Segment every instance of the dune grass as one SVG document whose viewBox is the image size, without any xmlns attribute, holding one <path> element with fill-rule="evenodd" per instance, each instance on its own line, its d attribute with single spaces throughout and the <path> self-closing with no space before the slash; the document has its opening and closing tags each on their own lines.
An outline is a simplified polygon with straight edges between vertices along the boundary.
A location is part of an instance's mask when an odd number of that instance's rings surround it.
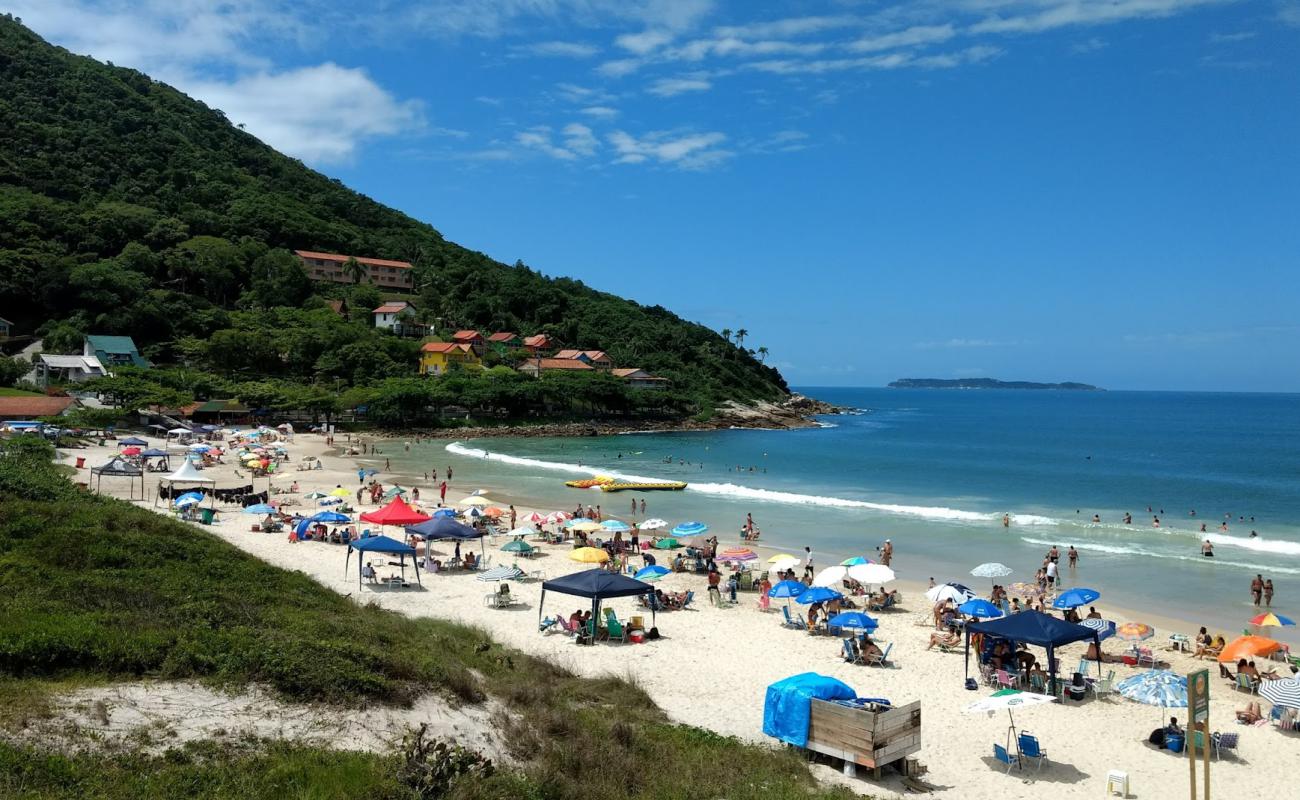
<svg viewBox="0 0 1300 800">
<path fill-rule="evenodd" d="M 511 713 L 501 726 L 518 767 L 455 783 L 439 796 L 458 798 L 824 798 L 853 796 L 844 790 L 819 789 L 798 754 L 753 746 L 697 728 L 673 724 L 640 688 L 622 679 L 580 679 L 552 663 L 496 645 L 482 630 L 430 619 L 413 619 L 339 596 L 303 575 L 272 567 L 203 531 L 115 500 L 85 495 L 52 469 L 44 443 L 0 444 L 0 705 L 0 728 L 13 729 L 26 714 L 40 714 L 50 693 L 72 686 L 145 678 L 192 679 L 237 690 L 253 681 L 270 687 L 286 700 L 319 702 L 356 709 L 372 703 L 403 704 L 432 691 L 459 705 L 497 698 Z M 342 754 L 285 742 L 247 749 L 211 742 L 188 745 L 160 756 L 125 753 L 45 754 L 11 744 L 0 746 L 0 794 L 39 798 L 290 797 L 415 797 L 416 789 L 396 778 L 402 755 Z"/>
</svg>

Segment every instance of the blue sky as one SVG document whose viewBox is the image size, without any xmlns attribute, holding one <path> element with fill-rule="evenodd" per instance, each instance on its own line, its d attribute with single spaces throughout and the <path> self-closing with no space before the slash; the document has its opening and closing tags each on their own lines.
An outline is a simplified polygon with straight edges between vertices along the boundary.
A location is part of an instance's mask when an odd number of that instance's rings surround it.
<svg viewBox="0 0 1300 800">
<path fill-rule="evenodd" d="M 746 328 L 795 385 L 877 385 L 905 376 L 1081 380 L 1112 387 L 1300 392 L 1300 2 L 1209 0 L 975 0 L 728 2 L 704 0 L 508 0 L 342 3 L 313 0 L 0 0 L 42 35 L 70 49 L 147 71 L 214 105 L 266 141 L 475 249 L 676 311 L 715 328 Z"/>
</svg>

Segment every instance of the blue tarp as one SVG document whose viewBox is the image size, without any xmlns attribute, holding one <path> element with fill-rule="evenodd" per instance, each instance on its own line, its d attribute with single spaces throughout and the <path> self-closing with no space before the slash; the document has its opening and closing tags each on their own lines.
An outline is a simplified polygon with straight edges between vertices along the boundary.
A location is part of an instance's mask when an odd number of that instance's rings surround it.
<svg viewBox="0 0 1300 800">
<path fill-rule="evenodd" d="M 855 699 L 857 695 L 851 687 L 837 679 L 811 672 L 792 676 L 772 684 L 767 688 L 764 710 L 763 733 L 800 748 L 806 746 L 811 709 L 811 699 L 834 700 Z"/>
</svg>

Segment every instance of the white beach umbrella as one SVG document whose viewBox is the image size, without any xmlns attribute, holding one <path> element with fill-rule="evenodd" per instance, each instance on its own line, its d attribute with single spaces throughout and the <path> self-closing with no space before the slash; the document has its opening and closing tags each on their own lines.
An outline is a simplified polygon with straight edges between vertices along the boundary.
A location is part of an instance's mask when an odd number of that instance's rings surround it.
<svg viewBox="0 0 1300 800">
<path fill-rule="evenodd" d="M 820 587 L 830 587 L 835 585 L 841 583 L 848 574 L 848 568 L 843 566 L 832 566 L 824 569 L 817 573 L 813 580 L 813 586 Z"/>
<path fill-rule="evenodd" d="M 925 596 L 933 603 L 939 603 L 945 600 L 951 600 L 956 604 L 960 604 L 975 597 L 974 593 L 968 588 L 961 584 L 953 583 L 946 583 L 934 587 L 926 591 Z"/>
<path fill-rule="evenodd" d="M 1004 577 L 1012 574 L 1013 570 L 1005 565 L 997 562 L 988 562 L 978 566 L 971 570 L 970 574 L 975 577 L 996 578 Z"/>
<path fill-rule="evenodd" d="M 508 532 L 507 535 L 520 537 L 532 535 L 537 533 L 536 529 L 525 526 L 520 526 Z"/>
<path fill-rule="evenodd" d="M 852 566 L 847 569 L 848 576 L 854 580 L 865 585 L 879 585 L 895 580 L 896 576 L 891 568 L 882 564 L 862 564 Z"/>
<path fill-rule="evenodd" d="M 769 569 L 776 572 L 784 572 L 794 568 L 800 563 L 800 559 L 792 556 L 788 556 L 775 561 L 771 561 Z"/>
<path fill-rule="evenodd" d="M 651 531 L 664 529 L 668 527 L 668 523 L 664 520 L 655 518 L 641 522 L 638 526 L 640 530 Z"/>
</svg>

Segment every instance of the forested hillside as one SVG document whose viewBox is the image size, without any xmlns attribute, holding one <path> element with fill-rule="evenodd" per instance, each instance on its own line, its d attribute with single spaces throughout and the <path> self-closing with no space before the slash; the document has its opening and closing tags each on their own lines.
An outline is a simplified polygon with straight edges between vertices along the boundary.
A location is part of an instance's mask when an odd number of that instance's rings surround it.
<svg viewBox="0 0 1300 800">
<path fill-rule="evenodd" d="M 306 249 L 407 260 L 415 264 L 418 308 L 445 329 L 461 327 L 551 334 L 569 347 L 606 349 L 617 365 L 642 367 L 673 380 L 676 408 L 683 413 L 705 410 L 723 399 L 777 399 L 787 390 L 780 374 L 722 336 L 657 306 L 646 307 L 563 278 L 548 278 L 518 262 L 512 267 L 446 240 L 432 227 L 384 206 L 278 153 L 233 125 L 220 113 L 137 71 L 106 65 L 49 45 L 10 16 L 0 19 L 0 285 L 0 314 L 26 333 L 39 328 L 51 350 L 70 350 L 86 332 L 132 335 L 149 358 L 227 381 L 281 380 L 342 390 L 414 375 L 416 348 L 359 322 L 345 323 L 325 308 L 324 299 L 342 297 L 364 312 L 380 295 L 372 286 L 312 285 L 288 251 Z M 201 397 L 205 381 L 194 379 L 181 388 Z"/>
</svg>

